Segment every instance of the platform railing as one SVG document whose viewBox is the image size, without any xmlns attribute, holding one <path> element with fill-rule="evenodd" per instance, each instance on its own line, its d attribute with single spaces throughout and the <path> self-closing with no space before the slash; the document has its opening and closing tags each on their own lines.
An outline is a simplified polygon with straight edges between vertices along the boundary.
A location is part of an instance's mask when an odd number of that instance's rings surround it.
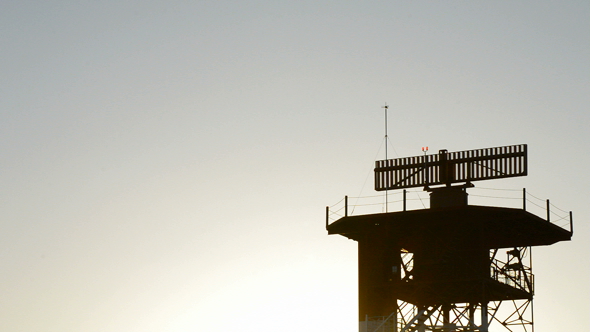
<svg viewBox="0 0 590 332">
<path fill-rule="evenodd" d="M 533 293 L 534 287 L 534 276 L 530 268 L 521 264 L 508 264 L 494 258 L 490 267 L 490 275 L 492 279 L 515 288 L 525 291 L 529 293 Z"/>
<path fill-rule="evenodd" d="M 408 190 L 404 189 L 368 196 L 346 196 L 334 205 L 326 207 L 326 226 L 341 218 L 355 215 L 359 215 L 427 209 L 430 205 L 429 193 L 421 190 Z M 468 190 L 469 205 L 480 206 L 495 206 L 522 209 L 540 217 L 561 228 L 573 233 L 573 215 L 571 211 L 566 211 L 559 208 L 546 199 L 542 199 L 530 193 L 525 189 L 500 189 L 475 187 Z"/>
</svg>

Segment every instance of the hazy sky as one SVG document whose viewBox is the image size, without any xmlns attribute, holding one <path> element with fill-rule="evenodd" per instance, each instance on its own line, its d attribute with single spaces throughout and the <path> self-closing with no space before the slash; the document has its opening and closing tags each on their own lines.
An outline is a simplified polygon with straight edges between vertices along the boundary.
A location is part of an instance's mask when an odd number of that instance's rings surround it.
<svg viewBox="0 0 590 332">
<path fill-rule="evenodd" d="M 323 210 L 346 195 L 373 194 L 371 180 L 363 187 L 383 138 L 383 104 L 390 104 L 389 134 L 396 156 L 420 155 L 422 146 L 453 151 L 525 143 L 529 144 L 529 177 L 492 181 L 481 185 L 528 190 L 575 214 L 574 240 L 534 250 L 536 331 L 583 331 L 590 322 L 590 194 L 589 157 L 590 129 L 590 1 L 577 1 L 147 1 L 3 1 L 0 5 L 0 196 L 0 331 L 104 332 L 251 331 L 357 331 L 356 243 L 338 236 L 326 236 Z"/>
</svg>

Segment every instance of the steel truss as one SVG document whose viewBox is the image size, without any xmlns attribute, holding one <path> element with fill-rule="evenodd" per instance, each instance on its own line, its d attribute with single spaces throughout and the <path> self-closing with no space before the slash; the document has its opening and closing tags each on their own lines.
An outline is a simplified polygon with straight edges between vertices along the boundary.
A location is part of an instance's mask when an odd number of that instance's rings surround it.
<svg viewBox="0 0 590 332">
<path fill-rule="evenodd" d="M 397 310 L 388 316 L 372 317 L 367 317 L 360 327 L 360 332 L 507 332 L 534 332 L 532 296 L 534 289 L 533 275 L 530 266 L 532 260 L 530 247 L 519 247 L 511 249 L 494 249 L 490 251 L 490 279 L 510 287 L 524 291 L 531 296 L 527 299 L 509 299 L 501 301 L 490 301 L 486 303 L 455 303 L 437 304 L 429 306 L 420 306 L 397 299 Z M 401 276 L 402 282 L 412 281 L 413 254 L 402 250 L 401 255 Z M 529 266 L 524 265 L 523 260 L 529 258 Z M 506 254 L 506 260 L 498 259 L 502 254 Z"/>
</svg>

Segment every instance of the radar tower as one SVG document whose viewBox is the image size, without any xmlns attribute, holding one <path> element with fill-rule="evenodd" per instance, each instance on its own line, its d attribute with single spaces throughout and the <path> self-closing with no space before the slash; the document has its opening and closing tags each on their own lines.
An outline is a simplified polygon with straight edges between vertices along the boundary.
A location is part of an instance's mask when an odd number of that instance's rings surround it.
<svg viewBox="0 0 590 332">
<path fill-rule="evenodd" d="M 532 271 L 532 247 L 551 245 L 558 242 L 571 240 L 573 233 L 573 219 L 570 211 L 569 229 L 554 224 L 547 218 L 540 217 L 526 210 L 525 193 L 523 189 L 523 208 L 469 205 L 467 189 L 473 187 L 476 181 L 526 176 L 528 171 L 528 149 L 526 144 L 453 152 L 441 149 L 438 154 L 426 154 L 427 149 L 423 148 L 424 155 L 392 159 L 387 159 L 376 161 L 374 175 L 376 191 L 404 190 L 404 210 L 390 212 L 386 205 L 385 213 L 348 215 L 348 200 L 345 199 L 344 216 L 330 223 L 330 207 L 326 208 L 326 228 L 328 233 L 344 236 L 358 243 L 359 332 L 502 332 L 533 331 L 532 303 L 534 292 L 534 277 Z M 430 208 L 406 210 L 405 188 L 422 188 L 430 194 Z M 387 105 L 385 105 L 386 129 L 385 137 L 387 142 Z"/>
</svg>

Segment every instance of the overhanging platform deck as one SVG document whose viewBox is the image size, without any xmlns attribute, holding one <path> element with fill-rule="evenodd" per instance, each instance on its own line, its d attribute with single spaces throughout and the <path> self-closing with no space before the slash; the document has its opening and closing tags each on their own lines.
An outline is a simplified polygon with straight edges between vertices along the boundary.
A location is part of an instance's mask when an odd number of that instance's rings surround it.
<svg viewBox="0 0 590 332">
<path fill-rule="evenodd" d="M 550 245 L 557 242 L 571 240 L 572 233 L 533 214 L 521 209 L 499 207 L 473 206 L 467 206 L 406 211 L 352 216 L 343 217 L 327 226 L 328 234 L 339 234 L 357 241 L 362 238 L 364 234 L 377 232 L 397 240 L 407 251 L 412 251 L 430 237 L 445 238 L 455 241 L 477 241 L 479 246 L 487 248 L 505 248 Z"/>
</svg>

